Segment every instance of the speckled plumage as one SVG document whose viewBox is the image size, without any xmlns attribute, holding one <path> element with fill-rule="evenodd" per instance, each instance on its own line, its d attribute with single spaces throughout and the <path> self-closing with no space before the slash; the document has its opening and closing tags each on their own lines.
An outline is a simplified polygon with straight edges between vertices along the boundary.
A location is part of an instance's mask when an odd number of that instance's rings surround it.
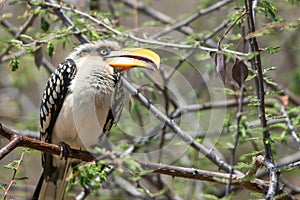
<svg viewBox="0 0 300 200">
<path fill-rule="evenodd" d="M 50 136 L 54 126 L 54 124 L 63 104 L 63 102 L 68 92 L 68 88 L 70 84 L 76 73 L 76 67 L 74 61 L 70 59 L 65 60 L 67 61 L 61 63 L 49 79 L 46 85 L 43 95 L 40 110 L 40 127 L 41 137 L 47 136 L 44 140 L 48 142 Z"/>
</svg>

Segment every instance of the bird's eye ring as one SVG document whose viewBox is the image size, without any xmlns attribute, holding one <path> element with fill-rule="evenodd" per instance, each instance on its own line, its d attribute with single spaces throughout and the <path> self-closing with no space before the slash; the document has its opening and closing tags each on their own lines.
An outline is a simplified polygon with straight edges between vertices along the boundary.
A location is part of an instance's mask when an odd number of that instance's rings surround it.
<svg viewBox="0 0 300 200">
<path fill-rule="evenodd" d="M 102 56 L 106 56 L 110 54 L 110 49 L 106 47 L 100 47 L 98 50 L 98 51 Z"/>
</svg>

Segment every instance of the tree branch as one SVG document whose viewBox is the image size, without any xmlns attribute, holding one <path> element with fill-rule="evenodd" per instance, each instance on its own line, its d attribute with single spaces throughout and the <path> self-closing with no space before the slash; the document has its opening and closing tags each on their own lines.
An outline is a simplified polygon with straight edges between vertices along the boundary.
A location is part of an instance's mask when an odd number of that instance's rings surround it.
<svg viewBox="0 0 300 200">
<path fill-rule="evenodd" d="M 12 142 L 10 142 L 8 147 L 7 149 L 7 145 L 0 150 L 0 160 L 3 158 L 15 148 L 20 146 L 30 148 L 44 152 L 60 156 L 62 152 L 62 150 L 60 146 L 55 144 L 52 144 L 44 142 L 21 135 L 0 123 L 0 134 Z M 68 158 L 74 158 L 79 159 L 85 161 L 93 161 L 95 158 L 91 153 L 83 151 L 70 148 L 70 154 L 65 156 Z"/>
<path fill-rule="evenodd" d="M 265 199 L 273 199 L 275 195 L 278 191 L 278 177 L 276 172 L 270 169 L 275 168 L 271 146 L 271 142 L 270 133 L 268 128 L 266 116 L 265 111 L 265 99 L 264 82 L 261 62 L 260 53 L 256 37 L 249 38 L 250 44 L 251 52 L 255 52 L 258 54 L 251 59 L 253 70 L 257 70 L 256 87 L 257 92 L 257 96 L 259 100 L 259 116 L 263 130 L 263 142 L 265 151 L 265 156 L 266 158 L 265 163 L 270 173 L 270 185 Z M 245 5 L 248 12 L 248 26 L 250 34 L 255 32 L 254 12 L 253 7 L 252 0 L 245 0 Z"/>
<path fill-rule="evenodd" d="M 207 8 L 199 11 L 194 14 L 186 19 L 179 22 L 175 24 L 174 24 L 160 32 L 152 36 L 152 38 L 157 38 L 162 36 L 168 33 L 173 30 L 175 30 L 181 27 L 183 27 L 189 24 L 201 16 L 202 16 L 211 12 L 215 11 L 228 4 L 234 1 L 230 0 L 224 0 L 219 2 L 218 2 Z"/>
</svg>

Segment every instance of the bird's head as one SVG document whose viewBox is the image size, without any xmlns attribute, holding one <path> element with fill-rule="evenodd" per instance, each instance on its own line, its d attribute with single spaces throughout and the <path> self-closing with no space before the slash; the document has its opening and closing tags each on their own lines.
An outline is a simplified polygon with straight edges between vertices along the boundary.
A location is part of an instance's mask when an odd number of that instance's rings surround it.
<svg viewBox="0 0 300 200">
<path fill-rule="evenodd" d="M 92 60 L 96 61 L 98 57 L 100 59 L 110 66 L 114 68 L 118 71 L 122 71 L 130 69 L 134 67 L 139 67 L 149 69 L 155 71 L 159 69 L 160 61 L 160 57 L 154 52 L 150 50 L 141 48 L 121 48 L 117 42 L 109 41 L 98 41 L 98 42 L 86 44 L 81 45 L 74 50 L 70 55 L 69 58 L 79 61 L 87 57 L 92 57 L 96 58 Z"/>
</svg>

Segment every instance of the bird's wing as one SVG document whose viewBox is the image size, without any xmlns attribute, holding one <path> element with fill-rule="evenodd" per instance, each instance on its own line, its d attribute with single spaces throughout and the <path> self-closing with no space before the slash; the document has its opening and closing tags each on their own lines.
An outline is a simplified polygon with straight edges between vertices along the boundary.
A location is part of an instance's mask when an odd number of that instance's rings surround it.
<svg viewBox="0 0 300 200">
<path fill-rule="evenodd" d="M 55 71 L 51 75 L 46 85 L 43 95 L 40 110 L 40 126 L 41 140 L 48 142 L 51 142 L 51 134 L 55 123 L 63 104 L 64 100 L 67 95 L 69 90 L 68 88 L 70 84 L 76 73 L 76 67 L 75 63 L 72 59 L 68 59 L 61 63 Z"/>
<path fill-rule="evenodd" d="M 103 127 L 103 135 L 107 135 L 109 132 L 111 128 L 114 123 L 118 122 L 119 118 L 120 118 L 123 107 L 124 101 L 124 92 L 123 83 L 121 78 L 121 74 L 116 71 L 115 70 L 114 78 L 115 84 L 115 88 L 113 93 L 111 107 L 109 111 L 107 116 L 106 121 Z"/>
</svg>

